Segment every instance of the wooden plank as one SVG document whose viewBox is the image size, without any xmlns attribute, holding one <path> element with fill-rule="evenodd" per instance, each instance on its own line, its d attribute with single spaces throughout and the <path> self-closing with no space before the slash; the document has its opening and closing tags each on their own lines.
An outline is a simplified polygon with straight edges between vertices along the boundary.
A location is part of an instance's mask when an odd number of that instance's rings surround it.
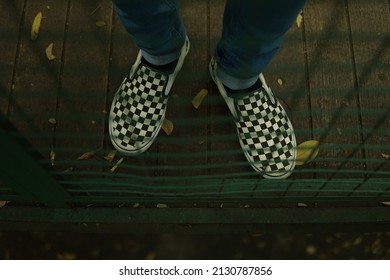
<svg viewBox="0 0 390 280">
<path fill-rule="evenodd" d="M 390 154 L 389 144 L 390 142 L 390 101 L 388 97 L 388 93 L 390 86 L 390 76 L 389 72 L 390 66 L 390 12 L 388 0 L 376 0 L 368 1 L 356 0 L 354 1 L 349 1 L 348 6 L 352 35 L 353 49 L 357 75 L 357 81 L 359 88 L 359 96 L 362 109 L 363 138 L 366 145 L 365 153 L 367 161 L 367 168 L 369 172 L 373 172 L 369 177 L 389 177 L 390 173 L 382 173 L 390 171 L 390 165 L 386 159 L 382 158 L 381 153 Z M 374 173 L 379 171 L 383 172 L 379 174 Z"/>
<path fill-rule="evenodd" d="M 26 3 L 25 20 L 22 31 L 18 61 L 15 72 L 14 89 L 10 110 L 10 119 L 17 129 L 23 133 L 36 149 L 38 147 L 40 151 L 45 158 L 49 160 L 52 143 L 52 133 L 54 125 L 48 121 L 51 118 L 55 118 L 61 62 L 61 58 L 68 1 L 64 0 L 48 2 L 44 6 L 40 0 L 31 0 Z M 34 41 L 31 40 L 31 27 L 35 17 L 41 11 L 43 16 L 38 38 Z M 53 52 L 56 57 L 54 61 L 49 61 L 44 50 L 53 42 Z"/>
<path fill-rule="evenodd" d="M 158 153 L 159 175 L 163 178 L 167 176 L 178 176 L 183 178 L 183 181 L 192 181 L 192 176 L 207 175 L 207 128 L 208 114 L 207 96 L 203 101 L 199 108 L 195 109 L 192 104 L 192 100 L 201 89 L 208 89 L 207 84 L 208 75 L 207 68 L 209 60 L 208 54 L 207 13 L 207 1 L 192 1 L 186 0 L 181 2 L 181 14 L 190 40 L 191 46 L 185 62 L 181 71 L 173 87 L 167 109 L 166 118 L 173 122 L 174 128 L 172 134 L 168 136 L 163 132 L 160 133 L 158 143 Z"/>
<path fill-rule="evenodd" d="M 86 227 L 91 226 L 97 230 L 97 223 L 114 225 L 121 224 L 125 227 L 131 225 L 138 226 L 140 231 L 145 227 L 153 225 L 165 225 L 195 228 L 199 226 L 206 225 L 212 227 L 217 224 L 221 226 L 234 225 L 239 229 L 246 226 L 260 226 L 264 229 L 268 226 L 290 226 L 292 230 L 296 224 L 300 227 L 320 225 L 337 225 L 341 231 L 344 226 L 356 224 L 362 225 L 369 223 L 378 225 L 385 224 L 389 226 L 390 207 L 355 207 L 351 206 L 339 207 L 286 207 L 264 208 L 172 208 L 161 209 L 157 208 L 152 209 L 144 208 L 86 208 L 64 209 L 51 209 L 36 207 L 13 207 L 9 205 L 0 210 L 0 216 L 1 224 L 6 223 L 29 223 L 77 224 L 81 224 Z"/>
<path fill-rule="evenodd" d="M 68 160 L 73 161 L 86 152 L 99 150 L 103 148 L 104 130 L 106 123 L 106 109 L 108 70 L 110 50 L 110 35 L 113 10 L 111 1 L 105 0 L 96 1 L 87 0 L 85 1 L 73 1 L 70 10 L 67 26 L 67 37 L 64 56 L 64 66 L 62 78 L 62 86 L 59 99 L 55 147 L 58 161 Z M 99 161 L 96 157 L 86 161 L 64 162 L 58 166 L 62 170 L 72 167 L 74 171 L 92 171 L 99 172 L 104 161 L 99 154 Z M 97 26 L 96 21 L 104 21 L 105 26 Z"/>
<path fill-rule="evenodd" d="M 8 112 L 10 93 L 12 90 L 12 82 L 16 58 L 18 57 L 18 48 L 20 32 L 20 26 L 24 20 L 24 1 L 0 1 L 0 33 L 2 37 L 0 44 L 1 53 L 0 58 L 0 112 L 7 116 Z"/>
<path fill-rule="evenodd" d="M 354 149 L 360 145 L 361 140 L 357 94 L 354 78 L 354 72 L 350 45 L 348 23 L 345 2 L 336 0 L 330 1 L 313 0 L 308 2 L 304 10 L 305 14 L 306 44 L 307 48 L 310 94 L 314 135 L 323 145 L 319 156 L 320 160 L 316 164 L 318 178 L 345 177 L 360 177 L 362 173 L 352 173 L 347 170 L 364 170 L 363 158 L 361 149 Z"/>
</svg>

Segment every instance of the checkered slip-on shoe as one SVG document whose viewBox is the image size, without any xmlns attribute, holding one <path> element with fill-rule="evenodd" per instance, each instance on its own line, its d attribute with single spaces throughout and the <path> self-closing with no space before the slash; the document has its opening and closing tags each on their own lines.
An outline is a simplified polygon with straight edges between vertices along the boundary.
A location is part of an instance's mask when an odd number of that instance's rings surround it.
<svg viewBox="0 0 390 280">
<path fill-rule="evenodd" d="M 182 67 L 185 58 L 189 50 L 190 44 L 187 37 L 181 51 L 181 53 L 173 73 L 166 73 L 156 70 L 142 62 L 142 56 L 140 51 L 136 60 L 131 69 L 130 73 L 124 80 L 115 95 L 111 106 L 109 118 L 109 131 L 112 144 L 117 150 L 125 155 L 130 156 L 136 155 L 145 151 L 151 146 L 158 134 L 162 126 L 165 116 L 169 92 L 178 73 Z"/>
<path fill-rule="evenodd" d="M 265 178 L 270 179 L 282 179 L 286 178 L 290 175 L 295 166 L 296 158 L 296 140 L 292 125 L 285 111 L 282 106 L 274 96 L 270 88 L 268 87 L 262 74 L 258 75 L 263 87 L 244 96 L 231 97 L 227 93 L 225 88 L 217 76 L 217 64 L 214 58 L 210 62 L 209 68 L 211 76 L 234 117 L 240 144 L 245 155 L 251 166 Z"/>
</svg>

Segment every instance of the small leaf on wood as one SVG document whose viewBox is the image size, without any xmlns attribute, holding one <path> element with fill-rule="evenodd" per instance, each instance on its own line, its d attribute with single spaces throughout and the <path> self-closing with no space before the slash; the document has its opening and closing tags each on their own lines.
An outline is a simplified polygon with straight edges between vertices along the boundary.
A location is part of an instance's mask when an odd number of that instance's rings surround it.
<svg viewBox="0 0 390 280">
<path fill-rule="evenodd" d="M 382 153 L 381 155 L 383 158 L 388 160 L 389 158 L 390 160 L 390 155 Z"/>
<path fill-rule="evenodd" d="M 162 128 L 167 135 L 170 135 L 173 131 L 174 127 L 172 122 L 170 120 L 166 119 L 165 118 L 162 126 Z"/>
<path fill-rule="evenodd" d="M 133 208 L 138 208 L 142 205 L 139 203 L 135 203 L 133 206 Z"/>
<path fill-rule="evenodd" d="M 115 150 L 113 150 L 105 156 L 104 155 L 104 159 L 110 162 L 112 162 L 115 156 L 117 151 Z"/>
<path fill-rule="evenodd" d="M 50 118 L 48 121 L 49 123 L 53 125 L 57 124 L 57 122 L 55 118 Z"/>
<path fill-rule="evenodd" d="M 298 28 L 300 28 L 301 25 L 303 20 L 303 12 L 301 11 L 298 15 L 296 19 L 296 23 Z"/>
<path fill-rule="evenodd" d="M 202 89 L 193 99 L 192 102 L 192 106 L 193 104 L 194 108 L 198 109 L 202 102 L 205 97 L 207 96 L 208 92 L 206 89 Z"/>
<path fill-rule="evenodd" d="M 39 12 L 35 17 L 32 25 L 31 34 L 31 40 L 36 40 L 39 34 L 40 26 L 41 26 L 42 16 L 42 12 Z"/>
<path fill-rule="evenodd" d="M 302 143 L 298 145 L 297 149 L 296 164 L 297 165 L 303 165 L 308 163 L 316 158 L 319 152 L 319 142 L 315 140 L 310 140 Z"/>
<path fill-rule="evenodd" d="M 390 206 L 390 202 L 382 202 L 383 205 Z"/>
<path fill-rule="evenodd" d="M 169 207 L 165 204 L 159 204 L 161 203 L 157 204 L 157 206 L 155 207 L 160 208 L 167 208 Z"/>
<path fill-rule="evenodd" d="M 56 155 L 53 145 L 51 148 L 50 155 L 51 165 L 54 166 L 54 162 L 56 157 Z"/>
<path fill-rule="evenodd" d="M 278 78 L 277 81 L 277 82 L 281 87 L 283 84 L 283 79 L 282 78 Z"/>
<path fill-rule="evenodd" d="M 307 204 L 303 203 L 298 203 L 298 205 L 297 203 L 298 207 L 307 207 Z"/>
<path fill-rule="evenodd" d="M 55 59 L 57 57 L 53 55 L 53 43 L 51 43 L 46 49 L 46 55 L 49 61 L 51 61 Z"/>
<path fill-rule="evenodd" d="M 122 156 L 122 158 L 118 160 L 118 161 L 110 170 L 111 173 L 114 173 L 120 164 L 123 162 L 124 158 Z"/>
<path fill-rule="evenodd" d="M 95 151 L 90 151 L 88 152 L 87 152 L 83 154 L 76 159 L 80 160 L 87 160 L 93 157 L 96 153 Z"/>
<path fill-rule="evenodd" d="M 97 27 L 102 27 L 106 26 L 106 22 L 104 21 L 99 20 L 101 21 L 96 21 L 95 23 Z"/>
<path fill-rule="evenodd" d="M 0 201 L 0 208 L 4 207 L 8 202 L 9 201 Z"/>
</svg>

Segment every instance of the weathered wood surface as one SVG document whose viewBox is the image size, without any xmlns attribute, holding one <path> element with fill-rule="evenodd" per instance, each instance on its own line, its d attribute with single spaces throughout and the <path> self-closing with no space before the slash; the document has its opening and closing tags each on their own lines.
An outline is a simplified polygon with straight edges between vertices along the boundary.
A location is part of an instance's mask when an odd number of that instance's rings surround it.
<svg viewBox="0 0 390 280">
<path fill-rule="evenodd" d="M 0 0 L 0 13 L 1 50 L 0 59 L 0 109 L 48 160 L 52 146 L 56 151 L 59 171 L 72 167 L 85 173 L 86 178 L 104 178 L 101 173 L 108 175 L 111 165 L 103 160 L 104 155 L 113 149 L 108 137 L 108 111 L 114 94 L 130 68 L 138 51 L 118 19 L 109 0 L 53 1 L 42 3 L 38 0 L 14 1 Z M 288 111 L 296 131 L 298 143 L 311 139 L 318 139 L 322 145 L 318 160 L 313 163 L 297 168 L 291 179 L 328 178 L 371 178 L 377 170 L 375 177 L 383 177 L 390 167 L 380 154 L 389 154 L 390 101 L 388 97 L 390 52 L 390 13 L 388 0 L 325 1 L 309 0 L 304 10 L 304 19 L 300 27 L 294 24 L 287 34 L 283 46 L 264 73 L 270 86 Z M 233 122 L 227 118 L 229 111 L 208 74 L 207 68 L 222 30 L 222 19 L 225 1 L 187 1 L 181 1 L 181 11 L 191 42 L 190 52 L 171 94 L 166 117 L 174 123 L 174 132 L 168 137 L 163 131 L 147 153 L 136 158 L 126 158 L 117 171 L 121 175 L 161 178 L 181 175 L 184 181 L 200 176 L 217 175 L 221 178 L 260 179 L 245 160 L 238 142 Z M 44 16 L 39 37 L 35 42 L 29 39 L 32 21 L 39 10 Z M 191 100 L 202 88 L 210 91 L 198 110 L 192 107 Z M 81 164 L 74 161 L 83 153 L 97 150 L 97 155 Z M 50 43 L 54 43 L 55 61 L 48 61 L 44 51 Z M 96 21 L 105 21 L 105 26 L 96 26 Z M 49 117 L 57 120 L 55 125 L 48 123 Z"/>
</svg>

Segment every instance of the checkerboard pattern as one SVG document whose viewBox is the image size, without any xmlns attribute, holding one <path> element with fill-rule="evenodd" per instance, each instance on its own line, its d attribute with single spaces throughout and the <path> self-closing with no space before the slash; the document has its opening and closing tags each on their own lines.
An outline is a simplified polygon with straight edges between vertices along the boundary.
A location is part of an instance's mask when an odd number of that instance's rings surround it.
<svg viewBox="0 0 390 280">
<path fill-rule="evenodd" d="M 269 95 L 273 93 L 263 90 L 252 92 L 252 93 L 242 98 L 235 100 L 237 112 L 239 117 L 236 121 L 236 125 L 240 143 L 248 160 L 253 167 L 271 177 L 290 172 L 294 165 L 295 157 L 294 151 L 296 144 L 293 128 L 289 119 L 285 111 L 279 102 Z"/>
<path fill-rule="evenodd" d="M 167 79 L 166 75 L 154 71 L 145 65 L 140 64 L 137 69 L 133 78 L 126 77 L 115 96 L 111 109 L 110 116 L 112 130 L 111 132 L 113 143 L 123 151 L 130 153 L 139 153 L 144 151 L 155 139 L 162 125 L 164 119 L 168 97 L 164 93 L 164 89 Z"/>
</svg>

